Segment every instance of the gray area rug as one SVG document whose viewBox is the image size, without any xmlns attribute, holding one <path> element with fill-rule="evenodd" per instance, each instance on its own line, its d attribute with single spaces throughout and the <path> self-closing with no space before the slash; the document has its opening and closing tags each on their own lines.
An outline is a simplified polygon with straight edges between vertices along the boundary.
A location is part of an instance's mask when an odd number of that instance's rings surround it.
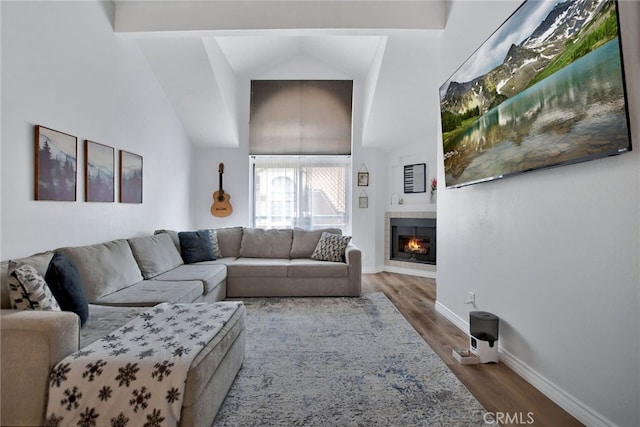
<svg viewBox="0 0 640 427">
<path fill-rule="evenodd" d="M 247 348 L 245 361 L 214 422 L 214 426 L 288 426 L 293 425 L 328 426 L 482 426 L 484 410 L 478 402 L 382 293 L 374 293 L 358 298 L 266 298 L 244 299 L 247 310 Z"/>
</svg>

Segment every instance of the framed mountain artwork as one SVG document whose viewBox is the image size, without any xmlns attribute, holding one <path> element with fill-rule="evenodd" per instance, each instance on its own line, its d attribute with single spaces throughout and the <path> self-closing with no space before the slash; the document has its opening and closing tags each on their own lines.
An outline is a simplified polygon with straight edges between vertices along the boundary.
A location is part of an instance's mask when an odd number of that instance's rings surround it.
<svg viewBox="0 0 640 427">
<path fill-rule="evenodd" d="M 143 181 L 143 160 L 142 156 L 122 150 L 120 150 L 120 203 L 142 203 Z"/>
<path fill-rule="evenodd" d="M 88 202 L 114 202 L 114 175 L 115 167 L 114 148 L 93 141 L 85 140 L 85 200 Z"/>
<path fill-rule="evenodd" d="M 35 200 L 64 201 L 76 201 L 77 175 L 77 137 L 36 124 L 35 129 L 35 172 L 34 187 Z"/>
</svg>

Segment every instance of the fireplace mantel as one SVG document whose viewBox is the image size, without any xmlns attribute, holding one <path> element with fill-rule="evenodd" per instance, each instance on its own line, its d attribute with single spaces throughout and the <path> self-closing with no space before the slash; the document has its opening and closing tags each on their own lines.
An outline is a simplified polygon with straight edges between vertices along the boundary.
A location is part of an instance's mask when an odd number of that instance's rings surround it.
<svg viewBox="0 0 640 427">
<path fill-rule="evenodd" d="M 406 272 L 410 274 L 418 274 L 422 276 L 436 278 L 436 265 L 399 261 L 390 259 L 391 246 L 390 231 L 390 222 L 391 218 L 436 218 L 436 212 L 413 212 L 403 211 L 401 212 L 385 212 L 385 245 L 384 249 L 385 253 L 384 259 L 384 263 L 388 271 L 397 272 L 401 273 Z"/>
</svg>

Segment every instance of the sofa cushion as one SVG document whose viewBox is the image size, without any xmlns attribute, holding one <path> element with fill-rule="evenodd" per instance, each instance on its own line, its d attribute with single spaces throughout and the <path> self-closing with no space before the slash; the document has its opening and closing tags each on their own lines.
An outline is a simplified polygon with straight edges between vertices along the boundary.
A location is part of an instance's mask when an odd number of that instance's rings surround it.
<svg viewBox="0 0 640 427">
<path fill-rule="evenodd" d="M 45 278 L 62 310 L 75 312 L 80 318 L 81 326 L 85 324 L 88 318 L 88 302 L 83 283 L 77 268 L 71 259 L 65 255 L 57 252 L 52 258 L 46 273 Z"/>
<path fill-rule="evenodd" d="M 238 257 L 240 253 L 240 250 L 243 233 L 243 227 L 230 227 L 228 228 L 217 228 L 216 231 L 221 252 L 224 257 Z"/>
<path fill-rule="evenodd" d="M 316 247 L 323 232 L 327 232 L 333 234 L 341 235 L 342 231 L 337 228 L 330 228 L 315 230 L 308 230 L 300 228 L 293 228 L 293 239 L 290 256 L 291 259 L 300 258 L 310 258 Z"/>
<path fill-rule="evenodd" d="M 128 240 L 130 246 L 133 254 L 145 279 L 149 279 L 183 264 L 183 260 L 179 252 L 177 251 L 171 238 L 168 233 L 162 233 L 157 235 L 134 238 Z"/>
<path fill-rule="evenodd" d="M 9 290 L 9 295 L 13 309 L 44 310 L 60 311 L 61 309 L 45 280 L 37 271 L 33 266 L 26 264 L 16 264 L 11 261 L 9 269 L 9 279 L 7 283 Z"/>
<path fill-rule="evenodd" d="M 348 264 L 341 262 L 335 262 L 319 261 L 311 259 L 297 259 L 292 260 L 288 268 L 288 277 L 293 278 L 344 278 L 348 277 Z"/>
<path fill-rule="evenodd" d="M 36 254 L 27 257 L 13 260 L 16 264 L 27 264 L 34 267 L 40 276 L 44 277 L 50 261 L 54 253 L 53 251 L 48 251 Z M 0 308 L 7 309 L 11 308 L 11 303 L 9 297 L 8 286 L 0 286 Z M 0 263 L 0 283 L 4 284 L 8 283 L 9 277 L 9 261 L 4 261 Z"/>
<path fill-rule="evenodd" d="M 154 278 L 154 280 L 169 281 L 202 281 L 204 284 L 204 294 L 206 295 L 218 286 L 222 282 L 226 279 L 227 269 L 225 265 L 221 264 L 203 264 L 197 263 L 195 264 L 188 264 L 182 265 L 170 271 L 164 273 Z"/>
<path fill-rule="evenodd" d="M 143 277 L 129 245 L 126 240 L 122 239 L 88 246 L 62 248 L 57 251 L 70 257 L 78 269 L 87 294 L 88 301 L 92 303 L 97 301 L 101 297 L 130 286 L 141 281 Z"/>
<path fill-rule="evenodd" d="M 185 264 L 189 264 L 197 262 L 208 261 L 215 259 L 208 231 L 204 230 L 198 230 L 200 231 L 180 232 L 178 233 L 181 247 L 181 254 Z"/>
<path fill-rule="evenodd" d="M 98 298 L 97 304 L 114 306 L 149 307 L 156 305 L 163 302 L 180 303 L 191 303 L 201 296 L 203 292 L 203 283 L 199 281 L 175 281 L 145 280 L 134 285 L 105 296 Z"/>
<path fill-rule="evenodd" d="M 170 236 L 174 245 L 175 246 L 177 251 L 180 253 L 180 243 L 178 235 L 178 231 L 161 229 L 162 230 L 155 230 L 154 235 L 162 234 L 166 234 Z"/>
<path fill-rule="evenodd" d="M 351 239 L 351 236 L 344 236 L 323 232 L 317 245 L 311 257 L 313 259 L 323 261 L 343 262 L 345 259 L 345 250 Z"/>
<path fill-rule="evenodd" d="M 257 277 L 261 278 L 272 277 L 287 277 L 287 271 L 290 261 L 289 259 L 276 259 L 254 258 L 237 258 L 234 262 L 227 265 L 227 277 Z"/>
<path fill-rule="evenodd" d="M 240 251 L 240 256 L 248 258 L 289 258 L 292 244 L 293 234 L 292 229 L 284 229 L 280 230 L 272 229 L 267 230 L 255 228 L 245 228 L 243 231 L 242 241 Z"/>
</svg>

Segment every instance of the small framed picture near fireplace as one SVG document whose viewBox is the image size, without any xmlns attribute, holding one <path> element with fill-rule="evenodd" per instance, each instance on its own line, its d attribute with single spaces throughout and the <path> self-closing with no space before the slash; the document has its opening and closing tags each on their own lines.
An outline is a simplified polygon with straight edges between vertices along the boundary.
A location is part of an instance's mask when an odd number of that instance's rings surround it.
<svg viewBox="0 0 640 427">
<path fill-rule="evenodd" d="M 358 180 L 357 185 L 360 186 L 368 186 L 369 184 L 369 173 L 367 172 L 358 172 Z"/>
<path fill-rule="evenodd" d="M 364 208 L 364 209 L 368 208 L 368 197 L 367 195 L 364 191 L 360 193 L 359 200 L 359 208 Z"/>
<path fill-rule="evenodd" d="M 404 193 L 422 193 L 426 192 L 426 163 L 419 163 L 421 164 L 404 165 Z"/>
</svg>

